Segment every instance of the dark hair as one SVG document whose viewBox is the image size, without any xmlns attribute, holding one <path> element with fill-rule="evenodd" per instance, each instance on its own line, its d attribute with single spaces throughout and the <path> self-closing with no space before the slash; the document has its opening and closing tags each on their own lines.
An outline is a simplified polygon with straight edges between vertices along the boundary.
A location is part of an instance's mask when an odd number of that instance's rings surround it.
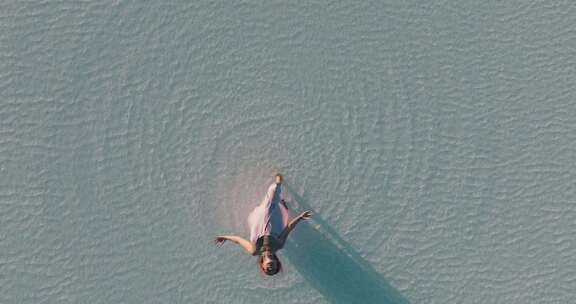
<svg viewBox="0 0 576 304">
<path fill-rule="evenodd" d="M 276 254 L 272 254 L 271 256 L 273 260 L 275 260 L 277 264 L 276 271 L 274 272 L 268 272 L 262 267 L 263 259 L 264 258 L 262 254 L 260 254 L 258 258 L 258 264 L 259 268 L 263 273 L 267 275 L 272 276 L 276 274 L 282 270 L 282 265 Z"/>
</svg>

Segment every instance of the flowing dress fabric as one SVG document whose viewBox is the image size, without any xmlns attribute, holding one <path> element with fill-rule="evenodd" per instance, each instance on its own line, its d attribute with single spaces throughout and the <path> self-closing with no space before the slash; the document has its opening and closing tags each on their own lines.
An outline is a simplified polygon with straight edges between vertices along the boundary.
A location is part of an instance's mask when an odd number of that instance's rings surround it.
<svg viewBox="0 0 576 304">
<path fill-rule="evenodd" d="M 250 240 L 254 245 L 261 236 L 270 235 L 275 237 L 279 236 L 288 223 L 288 210 L 285 204 L 281 203 L 281 196 L 280 198 L 281 189 L 281 185 L 272 184 L 268 189 L 265 197 L 261 203 L 251 212 L 248 218 L 248 222 L 250 230 Z"/>
</svg>

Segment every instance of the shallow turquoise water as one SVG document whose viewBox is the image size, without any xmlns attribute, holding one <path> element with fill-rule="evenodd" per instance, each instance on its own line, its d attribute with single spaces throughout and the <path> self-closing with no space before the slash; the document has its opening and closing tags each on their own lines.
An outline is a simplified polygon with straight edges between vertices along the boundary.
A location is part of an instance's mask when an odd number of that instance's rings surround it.
<svg viewBox="0 0 576 304">
<path fill-rule="evenodd" d="M 381 3 L 310 1 L 171 2 L 101 1 L 3 1 L 0 12 L 0 303 L 572 303 L 576 286 L 576 206 L 574 202 L 576 169 L 576 61 L 572 53 L 576 46 L 576 7 L 571 1 L 541 2 L 421 3 L 412 0 Z M 255 261 L 230 244 L 218 249 L 210 243 L 214 234 L 237 233 L 247 237 L 246 217 L 277 171 L 284 173 L 289 203 L 295 210 L 314 209 L 317 218 L 297 229 L 282 255 L 285 271 L 274 279 L 261 276 Z"/>
</svg>

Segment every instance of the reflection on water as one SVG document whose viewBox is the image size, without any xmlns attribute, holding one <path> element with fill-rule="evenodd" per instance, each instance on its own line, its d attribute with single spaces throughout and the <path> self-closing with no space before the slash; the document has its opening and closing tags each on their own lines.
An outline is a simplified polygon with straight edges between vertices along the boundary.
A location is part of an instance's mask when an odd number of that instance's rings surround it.
<svg viewBox="0 0 576 304">
<path fill-rule="evenodd" d="M 384 278 L 327 224 L 316 212 L 312 220 L 321 225 L 318 229 L 306 222 L 299 223 L 297 230 L 286 244 L 286 249 L 284 253 L 300 274 L 331 303 L 371 303 L 410 304 L 396 289 L 386 282 Z M 298 205 L 298 209 L 312 210 L 305 200 L 286 186 L 287 190 L 294 199 L 293 205 Z"/>
</svg>

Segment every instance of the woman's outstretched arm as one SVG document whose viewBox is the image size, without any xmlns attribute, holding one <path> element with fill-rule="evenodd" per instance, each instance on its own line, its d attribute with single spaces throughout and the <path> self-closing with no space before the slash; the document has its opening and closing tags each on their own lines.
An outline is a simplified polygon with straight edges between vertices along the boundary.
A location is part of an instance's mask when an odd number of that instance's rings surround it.
<svg viewBox="0 0 576 304">
<path fill-rule="evenodd" d="M 231 235 L 225 235 L 223 236 L 219 236 L 215 238 L 215 243 L 218 245 L 224 244 L 223 243 L 228 240 L 238 244 L 247 252 L 251 255 L 255 255 L 255 249 L 254 245 L 250 242 L 240 237 Z"/>
<path fill-rule="evenodd" d="M 300 221 L 310 219 L 312 215 L 312 211 L 306 211 L 301 214 L 290 221 L 290 222 L 283 230 L 278 238 L 283 247 L 284 244 L 287 238 L 290 233 Z"/>
</svg>

